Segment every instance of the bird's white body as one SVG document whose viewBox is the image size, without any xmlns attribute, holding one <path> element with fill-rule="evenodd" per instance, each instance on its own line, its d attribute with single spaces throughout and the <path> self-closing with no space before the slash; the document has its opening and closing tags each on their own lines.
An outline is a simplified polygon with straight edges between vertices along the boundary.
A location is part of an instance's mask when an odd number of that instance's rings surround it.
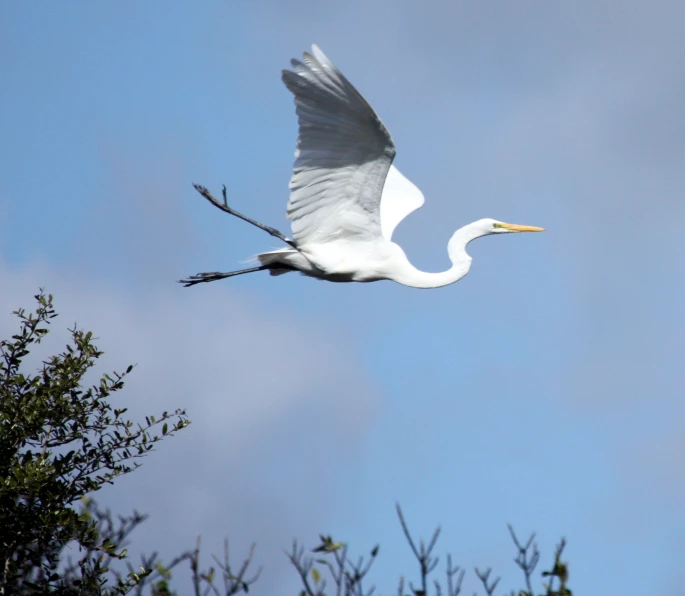
<svg viewBox="0 0 685 596">
<path fill-rule="evenodd" d="M 412 266 L 401 247 L 392 241 L 381 238 L 361 242 L 345 239 L 334 240 L 326 243 L 315 243 L 298 246 L 299 250 L 286 248 L 260 254 L 257 258 L 262 265 L 285 265 L 285 268 L 272 268 L 271 275 L 278 275 L 294 269 L 310 277 L 337 282 L 370 282 L 382 280 L 391 280 L 404 285 L 420 288 L 434 288 L 454 283 L 467 274 L 471 265 L 471 257 L 462 249 L 469 240 L 466 234 L 455 235 L 450 243 L 454 250 L 448 250 L 452 257 L 453 266 L 447 271 L 436 273 L 423 272 Z"/>
<path fill-rule="evenodd" d="M 423 205 L 425 199 L 421 191 L 399 172 L 395 165 L 390 165 L 382 189 L 379 212 L 380 222 L 380 234 L 366 234 L 367 216 L 361 215 L 358 227 L 363 233 L 347 234 L 342 230 L 327 235 L 317 234 L 315 241 L 298 244 L 298 250 L 290 248 L 260 254 L 257 258 L 262 264 L 281 263 L 286 264 L 308 276 L 338 282 L 368 282 L 394 278 L 393 274 L 399 273 L 398 265 L 403 262 L 408 272 L 414 270 L 401 247 L 390 240 L 394 229 L 407 215 Z M 270 272 L 277 275 L 288 271 L 275 269 Z M 463 276 L 469 270 L 467 266 Z"/>
<path fill-rule="evenodd" d="M 483 218 L 456 231 L 448 243 L 448 255 L 453 265 L 446 272 L 426 273 L 412 266 L 401 247 L 392 241 L 393 230 L 408 215 L 423 205 L 424 197 L 420 190 L 394 167 L 395 146 L 387 130 L 370 105 L 315 44 L 310 54 L 305 52 L 303 61 L 292 60 L 293 70 L 284 70 L 282 79 L 294 96 L 299 125 L 299 132 L 287 211 L 292 227 L 292 239 L 285 238 L 280 232 L 253 221 L 216 202 L 202 186 L 197 189 L 219 207 L 258 226 L 288 243 L 290 247 L 262 253 L 256 256 L 261 266 L 237 272 L 197 274 L 184 282 L 188 285 L 219 279 L 237 274 L 266 269 L 274 276 L 296 270 L 309 277 L 338 282 L 368 282 L 386 280 L 417 288 L 434 288 L 454 283 L 467 274 L 471 265 L 471 258 L 466 252 L 466 244 L 479 237 L 492 234 L 543 230 L 539 228 L 509 224 Z"/>
</svg>

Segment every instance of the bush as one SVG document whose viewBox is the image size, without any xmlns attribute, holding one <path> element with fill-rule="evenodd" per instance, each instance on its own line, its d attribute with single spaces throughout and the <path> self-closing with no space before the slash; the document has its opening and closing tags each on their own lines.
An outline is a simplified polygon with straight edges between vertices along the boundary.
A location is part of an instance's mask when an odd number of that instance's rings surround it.
<svg viewBox="0 0 685 596">
<path fill-rule="evenodd" d="M 106 515 L 94 508 L 87 497 L 121 475 L 133 471 L 160 440 L 183 428 L 189 423 L 183 410 L 146 418 L 145 424 L 136 424 L 124 417 L 126 409 L 114 409 L 109 400 L 124 387 L 124 378 L 133 371 L 130 365 L 124 373 L 103 374 L 96 385 L 86 388 L 82 384 L 85 375 L 102 355 L 93 342 L 92 333 L 71 328 L 71 341 L 61 353 L 48 359 L 35 374 L 23 372 L 22 365 L 31 348 L 46 337 L 50 323 L 56 317 L 51 297 L 41 293 L 36 296 L 37 306 L 35 313 L 15 312 L 20 321 L 20 331 L 10 339 L 0 343 L 0 489 L 0 582 L 3 594 L 123 594 L 141 580 L 140 574 L 114 578 L 114 584 L 108 588 L 110 559 L 123 559 L 126 553 L 118 549 L 119 539 L 142 520 L 137 513 L 113 527 L 106 527 Z M 67 561 L 64 556 L 67 545 L 80 556 L 76 561 Z"/>
</svg>

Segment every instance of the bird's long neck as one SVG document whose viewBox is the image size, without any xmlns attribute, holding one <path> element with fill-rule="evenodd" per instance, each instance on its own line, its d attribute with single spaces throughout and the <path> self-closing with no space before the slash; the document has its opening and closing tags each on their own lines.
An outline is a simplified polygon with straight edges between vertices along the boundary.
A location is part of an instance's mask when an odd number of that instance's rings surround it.
<svg viewBox="0 0 685 596">
<path fill-rule="evenodd" d="M 448 243 L 448 255 L 453 265 L 446 271 L 435 273 L 426 272 L 418 270 L 407 260 L 405 266 L 392 278 L 397 282 L 407 286 L 425 289 L 436 288 L 452 284 L 463 278 L 469 271 L 472 259 L 466 251 L 466 245 L 471 241 L 483 235 L 483 229 L 473 223 L 456 231 Z"/>
</svg>

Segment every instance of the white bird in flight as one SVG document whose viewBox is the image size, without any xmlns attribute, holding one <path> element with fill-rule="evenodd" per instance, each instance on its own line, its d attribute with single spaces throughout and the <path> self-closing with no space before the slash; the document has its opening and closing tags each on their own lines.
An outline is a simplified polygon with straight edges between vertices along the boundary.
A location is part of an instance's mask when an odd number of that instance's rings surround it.
<svg viewBox="0 0 685 596">
<path fill-rule="evenodd" d="M 393 231 L 405 217 L 423 205 L 423 193 L 392 165 L 396 152 L 391 136 L 371 106 L 315 44 L 310 53 L 304 53 L 303 61 L 291 60 L 293 70 L 282 71 L 282 80 L 293 94 L 299 123 L 299 135 L 287 209 L 292 228 L 292 239 L 235 211 L 227 205 L 225 187 L 222 204 L 202 186 L 195 185 L 196 189 L 217 207 L 258 227 L 287 243 L 288 247 L 259 254 L 256 258 L 261 265 L 237 271 L 201 273 L 179 281 L 187 286 L 266 269 L 274 276 L 296 270 L 309 277 L 338 282 L 367 282 L 390 280 L 414 288 L 437 288 L 457 282 L 468 273 L 472 260 L 466 251 L 467 243 L 482 236 L 520 232 L 540 232 L 544 228 L 504 223 L 493 219 L 481 219 L 456 231 L 448 242 L 447 250 L 452 266 L 446 271 L 434 273 L 418 270 L 410 263 L 401 247 L 392 240 Z"/>
</svg>

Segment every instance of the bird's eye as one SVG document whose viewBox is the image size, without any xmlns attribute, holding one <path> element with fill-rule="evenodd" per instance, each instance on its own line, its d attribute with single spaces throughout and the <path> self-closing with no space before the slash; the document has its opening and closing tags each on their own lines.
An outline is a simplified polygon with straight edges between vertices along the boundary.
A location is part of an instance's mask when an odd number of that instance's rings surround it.
<svg viewBox="0 0 685 596">
<path fill-rule="evenodd" d="M 504 228 L 505 226 L 503 224 L 499 223 L 493 223 L 493 227 L 497 229 L 498 228 Z"/>
</svg>

